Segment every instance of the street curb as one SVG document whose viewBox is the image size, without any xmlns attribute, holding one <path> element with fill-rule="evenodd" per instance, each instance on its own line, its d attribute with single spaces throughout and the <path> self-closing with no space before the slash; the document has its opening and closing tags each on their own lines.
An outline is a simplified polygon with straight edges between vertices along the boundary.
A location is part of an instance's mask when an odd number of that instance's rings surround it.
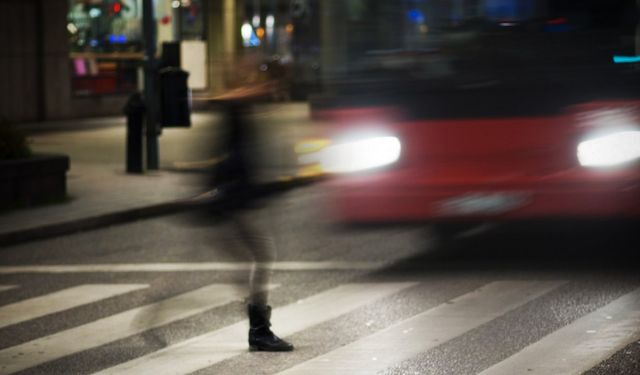
<svg viewBox="0 0 640 375">
<path fill-rule="evenodd" d="M 186 207 L 186 201 L 172 201 L 174 202 L 165 203 L 100 215 L 57 223 L 0 234 L 0 246 L 8 246 L 67 235 L 79 232 L 99 229 L 113 225 L 122 224 L 134 221 L 167 215 L 180 212 Z"/>
<path fill-rule="evenodd" d="M 68 235 L 80 232 L 94 230 L 110 226 L 128 223 L 140 220 L 150 219 L 198 209 L 205 207 L 214 208 L 217 203 L 224 203 L 212 197 L 205 198 L 199 197 L 189 199 L 177 200 L 159 204 L 125 210 L 118 212 L 103 214 L 90 217 L 25 229 L 0 234 L 0 246 L 4 247 L 9 246 Z M 322 179 L 317 177 L 306 178 L 296 178 L 286 181 L 267 183 L 260 187 L 261 194 L 270 195 L 281 193 L 300 187 L 307 186 Z"/>
</svg>

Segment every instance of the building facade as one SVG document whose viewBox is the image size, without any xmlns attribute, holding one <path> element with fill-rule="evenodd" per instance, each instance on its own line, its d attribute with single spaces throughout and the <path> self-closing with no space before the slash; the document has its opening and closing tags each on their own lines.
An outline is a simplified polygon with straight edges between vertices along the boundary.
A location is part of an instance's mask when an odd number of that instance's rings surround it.
<svg viewBox="0 0 640 375">
<path fill-rule="evenodd" d="M 4 76 L 0 79 L 0 121 L 14 123 L 120 114 L 129 95 L 143 87 L 141 68 L 144 59 L 142 25 L 142 0 L 0 0 L 0 39 L 4 48 L 0 49 L 0 70 Z M 286 29 L 288 6 L 284 6 L 285 1 L 201 0 L 153 0 L 159 59 L 164 42 L 180 42 L 182 68 L 190 72 L 190 83 L 195 95 L 210 95 L 224 90 L 234 84 L 234 69 L 245 50 L 266 50 L 267 44 L 275 51 L 277 40 L 275 30 Z M 251 11 L 252 33 L 261 32 L 262 45 L 244 46 L 241 30 Z"/>
<path fill-rule="evenodd" d="M 635 41 L 636 55 L 640 49 L 640 27 L 635 13 L 637 0 L 593 0 L 589 2 L 578 0 L 238 0 L 153 0 L 158 48 L 160 54 L 164 42 L 179 42 L 182 68 L 190 72 L 190 84 L 195 96 L 214 95 L 277 65 L 291 81 L 292 97 L 298 97 L 324 86 L 327 81 L 358 69 L 358 64 L 371 62 L 372 56 L 393 56 L 394 51 L 430 51 L 439 49 L 444 39 L 449 43 L 455 38 L 467 38 L 479 24 L 509 26 L 534 22 L 546 24 L 548 18 L 559 17 L 556 21 L 582 22 L 585 17 L 578 12 L 587 6 L 605 10 L 591 13 L 600 14 L 598 22 L 621 22 L 618 16 L 605 12 L 612 2 L 628 3 L 631 29 L 628 33 Z M 0 73 L 0 121 L 23 122 L 120 114 L 129 95 L 142 87 L 141 65 L 143 61 L 142 0 L 0 0 Z M 551 24 L 546 26 L 560 30 L 573 26 Z"/>
</svg>

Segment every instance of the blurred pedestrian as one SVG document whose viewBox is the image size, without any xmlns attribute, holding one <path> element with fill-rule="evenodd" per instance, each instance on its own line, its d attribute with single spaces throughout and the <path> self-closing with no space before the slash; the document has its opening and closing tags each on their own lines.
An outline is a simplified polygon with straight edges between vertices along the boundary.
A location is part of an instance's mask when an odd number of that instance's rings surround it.
<svg viewBox="0 0 640 375">
<path fill-rule="evenodd" d="M 271 308 L 268 303 L 268 286 L 270 275 L 271 263 L 275 261 L 276 255 L 275 242 L 266 230 L 260 226 L 256 214 L 265 195 L 257 181 L 256 153 L 260 143 L 259 137 L 249 120 L 252 105 L 257 100 L 270 96 L 272 88 L 271 82 L 243 86 L 221 96 L 216 97 L 214 101 L 222 107 L 225 115 L 221 149 L 222 158 L 214 168 L 211 181 L 216 193 L 216 214 L 229 219 L 240 241 L 248 251 L 252 265 L 248 281 L 250 292 L 247 309 L 250 325 L 248 340 L 250 351 L 293 351 L 293 345 L 279 338 L 270 329 Z"/>
</svg>

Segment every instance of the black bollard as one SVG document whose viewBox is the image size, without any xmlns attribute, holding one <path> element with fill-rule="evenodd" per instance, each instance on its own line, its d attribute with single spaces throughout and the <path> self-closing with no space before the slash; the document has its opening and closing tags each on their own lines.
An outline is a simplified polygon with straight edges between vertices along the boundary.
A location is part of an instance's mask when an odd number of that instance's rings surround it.
<svg viewBox="0 0 640 375">
<path fill-rule="evenodd" d="M 145 111 L 146 111 L 144 102 L 140 93 L 134 93 L 128 100 L 124 108 L 124 112 L 127 116 L 127 129 L 126 152 L 126 167 L 127 173 L 143 173 L 143 134 Z"/>
</svg>

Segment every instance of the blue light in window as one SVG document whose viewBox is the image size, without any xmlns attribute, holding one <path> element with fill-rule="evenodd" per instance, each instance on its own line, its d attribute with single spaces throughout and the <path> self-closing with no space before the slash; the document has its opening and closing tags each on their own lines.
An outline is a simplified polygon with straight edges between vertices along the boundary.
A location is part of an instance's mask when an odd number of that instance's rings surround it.
<svg viewBox="0 0 640 375">
<path fill-rule="evenodd" d="M 408 19 L 412 22 L 417 24 L 421 24 L 425 22 L 425 17 L 423 13 L 423 12 L 418 9 L 411 9 L 407 14 Z"/>
<path fill-rule="evenodd" d="M 639 63 L 640 63 L 640 56 L 614 56 L 613 59 L 614 63 L 619 64 Z"/>
<path fill-rule="evenodd" d="M 108 36 L 109 42 L 112 44 L 123 44 L 127 43 L 127 39 L 126 35 L 113 35 L 113 34 Z"/>
<path fill-rule="evenodd" d="M 99 44 L 98 40 L 94 39 L 91 39 L 89 43 L 90 46 L 93 47 L 97 47 Z"/>
<path fill-rule="evenodd" d="M 485 13 L 488 18 L 496 20 L 513 19 L 518 19 L 518 2 L 514 0 L 487 0 L 485 3 Z"/>
<path fill-rule="evenodd" d="M 249 42 L 250 46 L 255 47 L 260 46 L 261 43 L 260 40 L 255 33 L 252 33 L 251 38 L 250 36 Z"/>
</svg>

